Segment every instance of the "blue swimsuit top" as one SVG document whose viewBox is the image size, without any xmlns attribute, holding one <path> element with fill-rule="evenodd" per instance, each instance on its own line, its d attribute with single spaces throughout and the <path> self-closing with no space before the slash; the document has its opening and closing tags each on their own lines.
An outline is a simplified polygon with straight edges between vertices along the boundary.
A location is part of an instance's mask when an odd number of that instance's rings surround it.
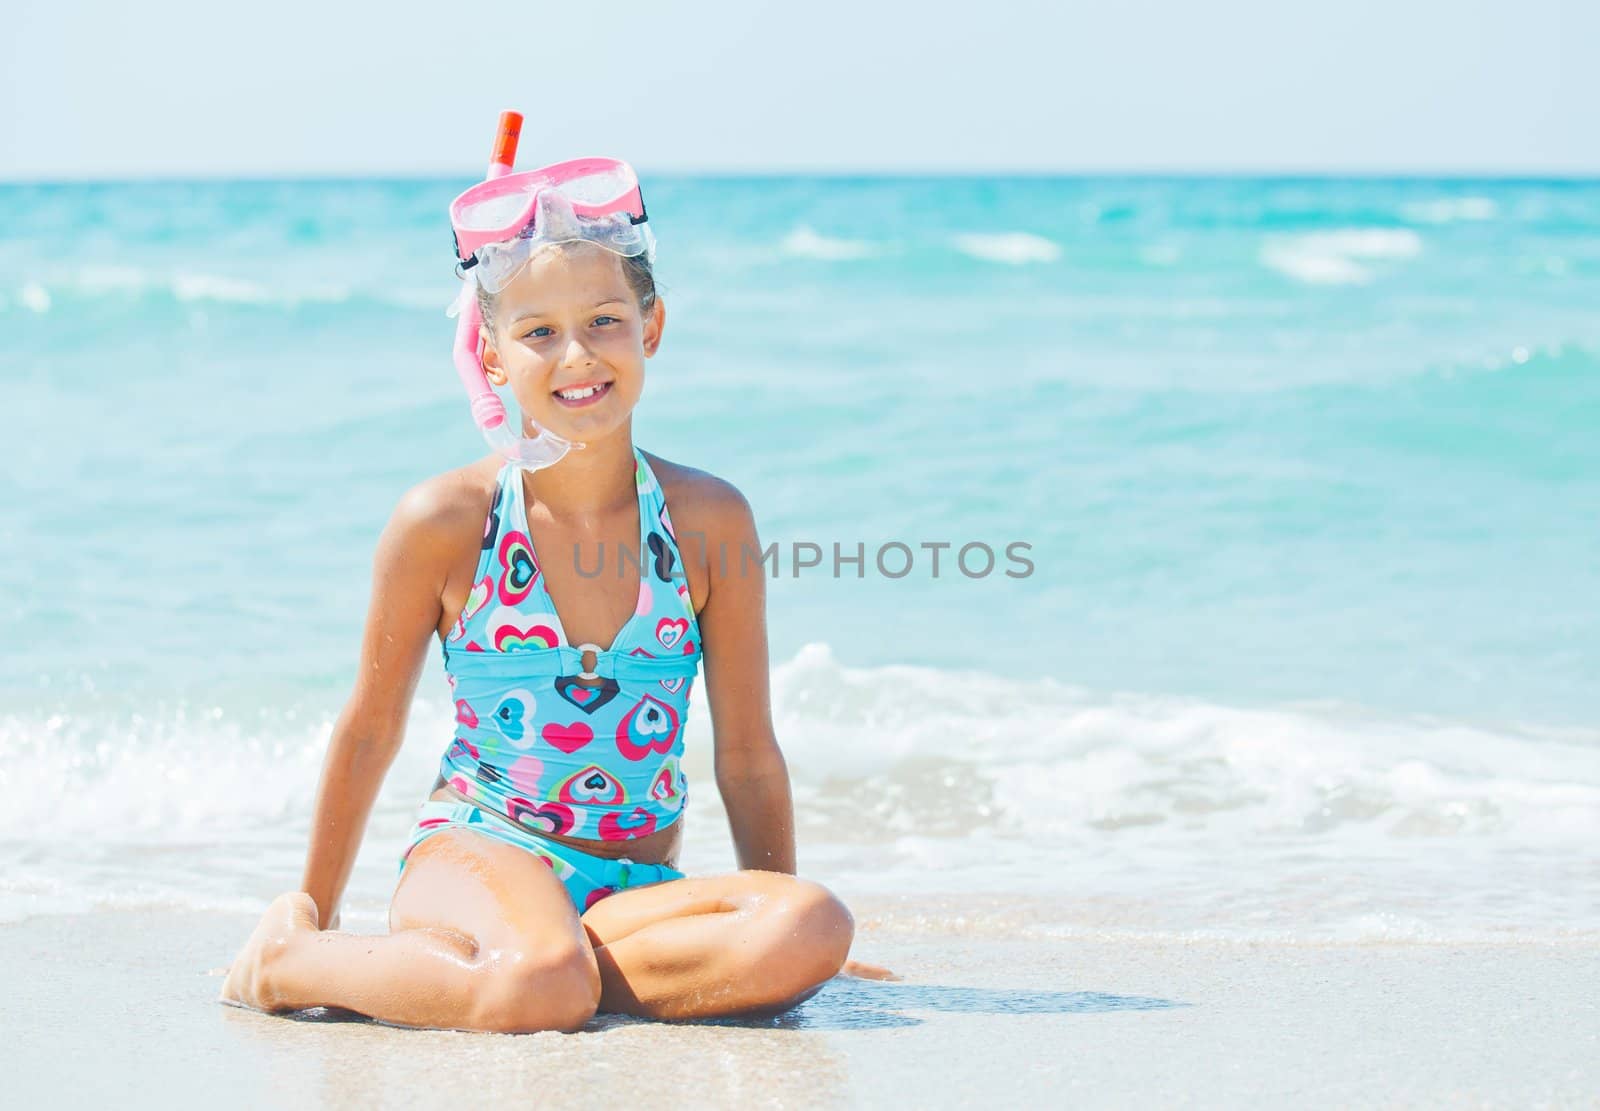
<svg viewBox="0 0 1600 1111">
<path fill-rule="evenodd" d="M 609 649 L 571 645 L 549 594 L 529 535 L 520 469 L 507 462 L 499 474 L 498 491 L 487 520 L 472 591 L 442 649 L 456 708 L 456 735 L 441 760 L 440 777 L 474 803 L 537 831 L 611 841 L 643 837 L 676 821 L 686 799 L 686 781 L 680 767 L 688 705 L 701 654 L 699 632 L 663 492 L 641 451 L 634 449 L 640 520 L 639 548 L 601 566 L 637 567 L 640 579 L 637 606 Z"/>
</svg>

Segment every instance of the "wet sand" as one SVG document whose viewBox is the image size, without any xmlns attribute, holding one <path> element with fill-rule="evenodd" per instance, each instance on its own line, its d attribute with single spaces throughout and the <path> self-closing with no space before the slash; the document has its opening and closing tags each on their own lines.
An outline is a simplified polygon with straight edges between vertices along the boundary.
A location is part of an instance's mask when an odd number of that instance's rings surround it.
<svg viewBox="0 0 1600 1111">
<path fill-rule="evenodd" d="M 5 983 L 1 1052 L 11 1106 L 341 1107 L 630 1105 L 744 1107 L 891 1106 L 1236 1106 L 1243 1102 L 1288 1106 L 1595 1106 L 1600 1097 L 1600 946 L 1370 944 L 1352 945 L 1007 938 L 975 933 L 902 930 L 861 913 L 855 957 L 889 965 L 906 978 L 897 984 L 838 979 L 801 1007 L 770 1021 L 672 1025 L 599 1015 L 583 1033 L 515 1036 L 408 1030 L 312 1011 L 297 1019 L 269 1016 L 216 1004 L 220 974 L 254 924 L 248 915 L 118 910 L 0 925 Z"/>
</svg>

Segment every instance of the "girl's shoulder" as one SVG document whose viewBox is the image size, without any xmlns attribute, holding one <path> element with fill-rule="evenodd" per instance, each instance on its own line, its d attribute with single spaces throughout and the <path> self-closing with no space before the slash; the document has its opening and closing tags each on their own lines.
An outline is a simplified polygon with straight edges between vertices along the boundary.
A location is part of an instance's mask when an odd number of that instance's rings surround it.
<svg viewBox="0 0 1600 1111">
<path fill-rule="evenodd" d="M 481 540 L 483 525 L 497 492 L 500 460 L 494 456 L 488 456 L 475 462 L 422 480 L 407 490 L 397 502 L 388 528 L 417 545 L 450 547 Z"/>
<path fill-rule="evenodd" d="M 643 452 L 660 485 L 675 529 L 680 535 L 695 532 L 714 538 L 738 537 L 753 529 L 753 512 L 747 499 L 735 485 L 727 480 L 703 470 L 664 459 L 650 452 Z"/>
</svg>

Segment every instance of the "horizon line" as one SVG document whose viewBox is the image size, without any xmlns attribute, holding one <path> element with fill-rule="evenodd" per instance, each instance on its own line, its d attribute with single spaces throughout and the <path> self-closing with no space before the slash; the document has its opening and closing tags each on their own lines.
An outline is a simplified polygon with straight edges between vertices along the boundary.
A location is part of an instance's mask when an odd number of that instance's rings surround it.
<svg viewBox="0 0 1600 1111">
<path fill-rule="evenodd" d="M 1254 168 L 1225 169 L 1005 168 L 811 168 L 801 167 L 652 169 L 640 166 L 641 177 L 760 181 L 782 179 L 951 180 L 1016 179 L 1168 181 L 1361 181 L 1380 182 L 1417 181 L 1511 184 L 1600 184 L 1600 168 L 1563 170 L 1500 169 L 1316 169 Z M 405 183 L 476 181 L 482 177 L 471 172 L 423 171 L 310 171 L 281 174 L 249 169 L 243 172 L 116 175 L 0 175 L 0 187 L 127 185 Z"/>
</svg>

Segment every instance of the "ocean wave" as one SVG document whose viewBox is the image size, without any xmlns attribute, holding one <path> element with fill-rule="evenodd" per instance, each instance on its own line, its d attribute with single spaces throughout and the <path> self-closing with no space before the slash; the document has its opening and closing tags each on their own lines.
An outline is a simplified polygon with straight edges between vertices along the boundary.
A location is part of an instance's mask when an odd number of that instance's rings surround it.
<svg viewBox="0 0 1600 1111">
<path fill-rule="evenodd" d="M 1015 232 L 996 234 L 968 234 L 955 237 L 954 245 L 960 252 L 984 261 L 1015 265 L 1056 262 L 1062 257 L 1062 248 L 1053 241 L 1031 233 Z"/>
<path fill-rule="evenodd" d="M 93 714 L 80 719 L 57 713 L 41 719 L 12 715 L 0 717 L 0 786 L 24 797 L 0 814 L 0 839 L 50 841 L 63 832 L 90 832 L 104 842 L 185 843 L 199 836 L 246 836 L 305 819 L 338 706 L 314 715 L 266 711 L 251 720 L 214 707 L 180 704 L 161 711 L 108 720 Z M 452 728 L 447 708 L 420 697 L 412 708 L 409 743 L 385 789 L 391 805 L 401 806 L 437 761 Z"/>
<path fill-rule="evenodd" d="M 88 300 L 120 299 L 132 303 L 164 300 L 177 305 L 212 304 L 290 309 L 305 305 L 369 303 L 404 309 L 436 309 L 449 302 L 451 289 L 447 286 L 427 289 L 402 286 L 362 289 L 343 284 L 311 282 L 270 282 L 202 271 L 166 271 L 121 265 L 91 264 L 70 273 L 29 279 L 13 290 L 17 306 L 35 313 L 47 313 L 60 304 Z M 7 307 L 10 299 L 0 293 L 0 311 Z"/>
<path fill-rule="evenodd" d="M 820 234 L 810 227 L 803 225 L 793 230 L 782 242 L 783 251 L 792 256 L 827 261 L 846 261 L 867 258 L 879 253 L 877 246 L 869 241 L 827 237 Z"/>
<path fill-rule="evenodd" d="M 110 264 L 87 264 L 77 271 L 72 282 L 80 291 L 95 294 L 102 294 L 116 292 L 143 292 L 159 281 L 153 272 L 134 266 Z"/>
<path fill-rule="evenodd" d="M 1422 237 L 1412 230 L 1393 228 L 1348 228 L 1293 236 L 1269 238 L 1261 247 L 1258 256 L 1263 265 L 1298 281 L 1310 284 L 1364 284 L 1376 277 L 1376 269 L 1364 263 L 1407 260 L 1419 254 L 1423 246 Z"/>
<path fill-rule="evenodd" d="M 296 306 L 304 303 L 337 304 L 349 301 L 353 291 L 346 285 L 316 285 L 285 288 L 268 286 L 255 281 L 205 273 L 178 273 L 171 278 L 170 289 L 179 302 L 211 302 L 243 304 Z"/>
<path fill-rule="evenodd" d="M 1051 679 L 915 666 L 846 667 L 825 643 L 812 643 L 772 670 L 772 709 L 793 785 L 798 832 L 809 871 L 850 895 L 1033 895 L 1056 899 L 1039 929 L 1391 940 L 1595 933 L 1593 851 L 1600 822 L 1600 731 L 1548 730 L 1376 715 L 1350 706 L 1235 707 L 1153 694 L 1095 692 Z M 0 919 L 141 905 L 237 909 L 296 883 L 318 778 L 337 705 L 311 712 L 274 709 L 247 716 L 186 705 L 122 718 L 0 716 L 0 842 L 14 865 L 0 884 Z M 392 888 L 394 856 L 452 731 L 453 709 L 444 699 L 418 698 L 404 743 L 382 786 L 351 885 L 351 909 L 376 916 Z M 733 867 L 716 786 L 708 705 L 692 701 L 685 769 L 693 799 L 684 866 L 699 870 Z"/>
<path fill-rule="evenodd" d="M 50 311 L 52 304 L 52 299 L 47 289 L 36 282 L 28 282 L 22 286 L 18 293 L 19 303 L 25 308 L 35 313 L 40 314 Z"/>
<path fill-rule="evenodd" d="M 1240 708 L 1158 695 L 1095 693 L 1057 681 L 907 666 L 848 668 L 816 642 L 772 670 L 773 708 L 779 738 L 796 757 L 792 774 L 806 818 L 818 829 L 857 829 L 862 835 L 990 829 L 1003 833 L 1053 833 L 1091 839 L 1162 828 L 1247 836 L 1271 832 L 1334 838 L 1351 829 L 1395 839 L 1510 836 L 1577 845 L 1600 831 L 1600 731 L 1558 732 L 1373 715 L 1341 707 Z M 0 717 L 0 778 L 11 801 L 0 817 L 0 837 L 27 839 L 40 830 L 99 829 L 109 839 L 258 828 L 304 817 L 337 706 L 312 717 L 275 712 L 249 721 L 215 708 L 185 706 L 124 720 Z M 397 807 L 428 777 L 450 732 L 449 706 L 419 697 L 392 787 Z M 703 699 L 691 706 L 688 770 L 709 780 L 711 727 Z"/>
<path fill-rule="evenodd" d="M 1050 680 L 1012 680 L 985 674 L 902 667 L 854 669 L 839 665 L 826 645 L 813 644 L 774 672 L 774 705 L 781 737 L 794 738 L 808 755 L 798 779 L 805 806 L 833 829 L 840 818 L 871 836 L 880 831 L 970 830 L 975 823 L 1005 831 L 1092 839 L 1126 830 L 1214 831 L 1245 838 L 1267 832 L 1337 839 L 1344 830 L 1401 838 L 1506 835 L 1577 844 L 1600 829 L 1600 732 L 1565 734 L 1363 714 L 1351 709 L 1261 709 L 1229 707 L 1156 695 L 1099 695 Z"/>
<path fill-rule="evenodd" d="M 258 283 L 230 277 L 204 274 L 179 274 L 172 280 L 172 292 L 179 301 L 210 301 L 255 304 L 264 303 L 275 299 L 271 291 Z"/>
<path fill-rule="evenodd" d="M 1498 207 L 1492 199 L 1480 196 L 1468 196 L 1431 199 L 1401 205 L 1401 212 L 1406 219 L 1420 223 L 1443 224 L 1461 221 L 1484 221 L 1493 219 L 1498 213 Z"/>
</svg>

